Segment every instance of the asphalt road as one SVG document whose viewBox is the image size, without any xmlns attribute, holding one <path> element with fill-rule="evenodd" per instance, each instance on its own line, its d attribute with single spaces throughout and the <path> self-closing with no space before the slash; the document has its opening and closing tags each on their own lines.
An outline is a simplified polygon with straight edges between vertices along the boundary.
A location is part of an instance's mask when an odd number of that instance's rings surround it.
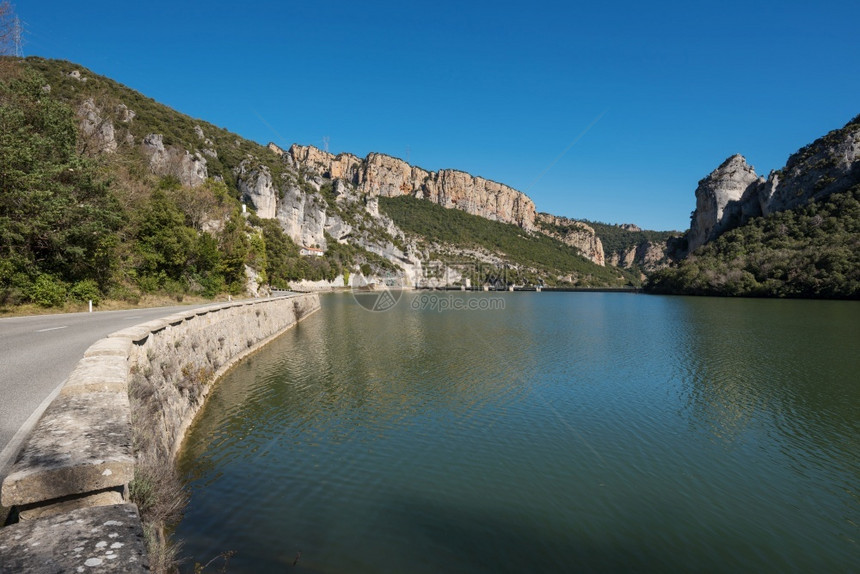
<svg viewBox="0 0 860 574">
<path fill-rule="evenodd" d="M 29 432 L 89 346 L 96 341 L 115 331 L 180 311 L 207 305 L 167 307 L 113 311 L 20 317 L 0 319 L 0 478 L 6 474 L 7 467 Z"/>
</svg>

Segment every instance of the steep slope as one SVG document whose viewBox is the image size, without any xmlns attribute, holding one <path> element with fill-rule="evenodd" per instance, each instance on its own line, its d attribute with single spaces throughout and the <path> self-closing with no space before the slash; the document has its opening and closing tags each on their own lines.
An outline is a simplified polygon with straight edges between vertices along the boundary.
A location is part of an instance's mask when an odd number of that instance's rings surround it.
<svg viewBox="0 0 860 574">
<path fill-rule="evenodd" d="M 737 154 L 730 157 L 707 177 L 700 181 L 696 193 L 696 208 L 691 217 L 691 226 L 687 236 L 687 251 L 691 252 L 729 230 L 744 224 L 753 218 L 800 206 L 811 200 L 824 198 L 831 194 L 847 190 L 860 181 L 860 116 L 857 116 L 840 129 L 832 131 L 790 156 L 785 167 L 772 173 L 765 179 L 758 176 L 742 155 Z"/>
<path fill-rule="evenodd" d="M 583 220 L 583 222 L 593 229 L 603 246 L 605 260 L 607 264 L 648 273 L 668 265 L 674 256 L 675 244 L 681 233 L 674 231 L 662 231 L 644 230 L 633 224 L 623 224 L 619 225 Z"/>
<path fill-rule="evenodd" d="M 240 198 L 288 180 L 308 190 L 299 192 L 316 229 L 302 222 L 299 230 L 326 239 L 326 229 L 340 229 L 325 219 L 327 204 L 319 193 L 286 169 L 277 153 L 213 125 L 187 117 L 115 82 L 67 62 L 30 58 L 23 60 L 1 59 L 0 94 L 3 128 L 0 140 L 0 162 L 4 179 L 0 207 L 0 235 L 3 239 L 0 263 L 0 306 L 29 303 L 50 306 L 105 297 L 135 301 L 151 293 L 181 298 L 188 294 L 210 296 L 220 293 L 266 292 L 267 284 L 284 287 L 293 279 L 332 280 L 361 266 L 373 274 L 396 268 L 390 261 L 357 245 L 336 244 L 322 257 L 304 255 L 278 222 L 242 213 Z"/>
<path fill-rule="evenodd" d="M 860 298 L 860 207 L 857 200 L 860 187 L 860 115 L 841 128 L 831 132 L 792 155 L 782 169 L 771 173 L 766 180 L 758 177 L 742 156 L 732 156 L 700 183 L 696 191 L 697 203 L 686 238 L 688 255 L 677 266 L 657 272 L 649 279 L 648 286 L 654 292 L 759 296 Z"/>
<path fill-rule="evenodd" d="M 534 230 L 535 209 L 534 202 L 524 194 L 508 186 L 460 171 L 447 169 L 433 172 L 410 165 L 402 160 L 382 154 L 372 153 L 362 160 L 350 154 L 334 155 L 310 146 L 293 145 L 284 155 L 288 163 L 310 171 L 325 178 L 338 179 L 354 185 L 359 192 L 371 196 L 394 197 L 409 195 L 435 203 L 447 208 L 454 208 L 492 220 L 515 224 L 527 230 Z"/>
<path fill-rule="evenodd" d="M 534 204 L 527 196 L 507 186 L 455 170 L 427 171 L 386 155 L 371 154 L 363 160 L 348 154 L 333 156 L 312 147 L 295 146 L 286 151 L 272 144 L 265 147 L 204 121 L 181 114 L 114 81 L 69 62 L 30 58 L 23 60 L 8 58 L 1 62 L 13 72 L 0 78 L 3 89 L 28 91 L 7 111 L 24 113 L 35 105 L 60 106 L 67 128 L 62 143 L 51 134 L 47 146 L 66 150 L 88 167 L 82 173 L 102 192 L 99 206 L 78 202 L 87 214 L 102 213 L 100 218 L 86 220 L 86 224 L 103 222 L 102 243 L 81 249 L 74 233 L 67 234 L 68 255 L 98 252 L 102 264 L 85 273 L 65 265 L 47 266 L 25 243 L 45 245 L 34 227 L 25 239 L 14 226 L 27 219 L 21 213 L 55 212 L 32 203 L 38 198 L 21 179 L 21 201 L 4 203 L 0 218 L 0 233 L 9 238 L 9 258 L 0 270 L 0 305 L 42 301 L 54 305 L 77 296 L 136 299 L 149 293 L 212 295 L 221 292 L 264 292 L 269 284 L 282 287 L 297 281 L 312 281 L 341 286 L 357 275 L 403 274 L 407 284 L 439 284 L 434 269 L 457 255 L 490 267 L 516 270 L 517 277 L 552 284 L 618 285 L 638 281 L 622 273 L 594 271 L 577 249 L 536 232 Z M 518 229 L 515 243 L 475 247 L 442 242 L 401 228 L 380 209 L 380 201 L 406 196 L 445 209 L 440 218 L 482 228 L 487 220 Z M 563 255 L 544 265 L 532 260 L 529 246 L 548 242 Z M 25 144 L 15 129 L 8 132 L 7 159 Z M 65 159 L 49 166 L 50 173 L 72 173 Z M 461 222 L 454 213 L 473 214 L 479 218 Z M 15 77 L 25 75 L 30 87 L 20 88 Z M 56 287 L 51 297 L 40 297 L 49 285 Z M 41 130 L 31 122 L 25 129 Z"/>
<path fill-rule="evenodd" d="M 768 216 L 755 218 L 743 226 L 730 230 L 690 255 L 677 266 L 659 271 L 649 278 L 648 289 L 658 293 L 783 297 L 860 298 L 860 184 L 849 190 L 835 193 L 796 208 L 777 212 Z"/>
<path fill-rule="evenodd" d="M 563 217 L 556 216 L 546 213 L 539 213 L 536 220 L 539 230 L 549 236 L 555 238 L 576 249 L 586 258 L 598 265 L 605 266 L 605 258 L 604 249 L 600 239 L 593 228 L 581 222 Z"/>
<path fill-rule="evenodd" d="M 434 254 L 430 259 L 439 263 L 445 272 L 458 277 L 458 283 L 470 278 L 473 285 L 501 280 L 504 284 L 559 285 L 569 284 L 584 287 L 636 285 L 640 282 L 635 275 L 624 270 L 598 265 L 582 257 L 578 250 L 559 240 L 541 233 L 529 234 L 518 226 L 485 219 L 457 210 L 450 210 L 433 203 L 406 196 L 392 198 L 380 198 L 380 209 L 413 239 L 418 250 Z M 429 265 L 431 271 L 439 270 L 439 266 Z"/>
<path fill-rule="evenodd" d="M 755 195 L 758 186 L 764 182 L 747 163 L 743 156 L 737 154 L 730 157 L 705 178 L 700 181 L 695 193 L 696 199 L 696 208 L 692 217 L 690 230 L 687 235 L 689 251 L 693 251 L 710 240 L 718 236 L 728 228 L 737 225 L 732 216 L 735 210 L 727 209 L 730 203 L 737 204 L 745 196 Z"/>
</svg>

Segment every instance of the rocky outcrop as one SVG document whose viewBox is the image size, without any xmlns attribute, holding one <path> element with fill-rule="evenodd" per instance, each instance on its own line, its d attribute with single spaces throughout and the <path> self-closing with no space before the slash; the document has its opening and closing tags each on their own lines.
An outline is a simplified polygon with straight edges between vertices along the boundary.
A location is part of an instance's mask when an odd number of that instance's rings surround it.
<svg viewBox="0 0 860 574">
<path fill-rule="evenodd" d="M 87 153 L 114 153 L 118 146 L 113 122 L 95 103 L 94 98 L 88 98 L 82 103 L 77 112 L 82 139 Z"/>
<path fill-rule="evenodd" d="M 765 215 L 774 212 L 793 208 L 810 200 L 819 198 L 845 190 L 860 181 L 860 115 L 841 129 L 833 131 L 790 156 L 784 168 L 770 174 L 767 181 L 758 192 L 757 197 L 761 212 Z"/>
<path fill-rule="evenodd" d="M 115 108 L 115 113 L 118 120 L 123 123 L 131 123 L 136 116 L 136 112 L 130 109 L 124 104 L 118 104 Z"/>
<path fill-rule="evenodd" d="M 323 249 L 327 247 L 324 235 L 327 216 L 324 203 L 318 195 L 304 193 L 297 185 L 290 185 L 285 188 L 284 194 L 277 207 L 276 216 L 286 234 L 297 244 L 310 247 L 317 246 Z"/>
<path fill-rule="evenodd" d="M 342 179 L 357 185 L 362 161 L 358 157 L 351 154 L 340 154 L 336 156 L 312 146 L 299 146 L 294 144 L 287 153 L 293 165 L 304 168 L 312 172 L 331 179 Z"/>
<path fill-rule="evenodd" d="M 372 152 L 363 160 L 349 154 L 334 155 L 311 146 L 292 145 L 288 153 L 289 159 L 288 163 L 332 179 L 342 179 L 355 185 L 359 191 L 372 197 L 392 197 L 408 195 L 434 202 L 447 208 L 456 208 L 488 219 L 515 224 L 527 230 L 535 230 L 535 204 L 525 194 L 505 185 L 457 170 L 443 170 L 432 172 L 413 166 L 397 158 Z"/>
<path fill-rule="evenodd" d="M 750 193 L 762 182 L 753 169 L 739 153 L 730 157 L 705 178 L 700 181 L 695 193 L 696 197 L 696 208 L 691 218 L 691 226 L 687 236 L 688 240 L 688 250 L 692 251 L 726 230 L 728 218 L 724 218 L 727 205 L 732 201 L 736 202 Z"/>
<path fill-rule="evenodd" d="M 536 220 L 539 230 L 545 234 L 577 249 L 584 257 L 601 266 L 605 266 L 605 256 L 602 243 L 593 228 L 582 222 L 545 213 L 538 213 Z"/>
<path fill-rule="evenodd" d="M 613 266 L 625 268 L 632 268 L 636 263 L 635 259 L 636 257 L 637 247 L 633 246 L 623 251 L 612 252 L 606 255 L 606 262 Z"/>
<path fill-rule="evenodd" d="M 236 178 L 237 186 L 240 192 L 242 201 L 251 205 L 256 211 L 258 216 L 262 218 L 272 218 L 276 216 L 278 192 L 273 183 L 272 177 L 268 167 L 264 165 L 255 165 L 249 160 L 243 160 L 236 171 Z"/>
<path fill-rule="evenodd" d="M 831 132 L 790 156 L 784 168 L 770 173 L 767 180 L 758 177 L 741 155 L 732 156 L 700 183 L 696 191 L 697 205 L 692 217 L 691 227 L 687 235 L 688 253 L 726 231 L 744 224 L 752 218 L 797 207 L 811 200 L 819 199 L 847 189 L 860 182 L 860 115 L 842 128 Z"/>
<path fill-rule="evenodd" d="M 647 272 L 651 272 L 662 268 L 668 266 L 670 262 L 669 255 L 669 250 L 667 242 L 655 242 L 646 240 L 637 245 L 628 248 L 622 251 L 610 253 L 606 255 L 606 262 L 611 265 L 628 269 L 630 268 L 637 267 Z"/>
<path fill-rule="evenodd" d="M 170 175 L 176 177 L 182 185 L 194 187 L 203 183 L 208 176 L 207 163 L 206 159 L 198 152 L 192 155 L 189 151 L 172 146 L 165 147 L 162 134 L 149 134 L 143 139 L 142 148 L 149 161 L 150 170 L 157 175 Z"/>
<path fill-rule="evenodd" d="M 634 258 L 634 263 L 646 271 L 649 272 L 668 266 L 669 262 L 668 257 L 668 247 L 666 242 L 658 242 L 646 241 L 637 246 Z"/>
</svg>

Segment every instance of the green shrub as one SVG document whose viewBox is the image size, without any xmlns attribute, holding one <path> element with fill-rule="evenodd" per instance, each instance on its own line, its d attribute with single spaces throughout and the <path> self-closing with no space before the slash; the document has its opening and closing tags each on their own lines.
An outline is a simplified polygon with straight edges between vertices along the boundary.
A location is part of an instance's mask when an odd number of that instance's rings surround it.
<svg viewBox="0 0 860 574">
<path fill-rule="evenodd" d="M 62 305 L 66 298 L 66 287 L 64 283 L 51 275 L 41 274 L 30 287 L 27 294 L 30 301 L 44 307 L 54 307 Z"/>
<path fill-rule="evenodd" d="M 81 302 L 85 302 L 92 301 L 94 305 L 98 305 L 100 301 L 101 295 L 98 285 L 94 280 L 89 279 L 76 282 L 69 291 L 69 298 L 74 301 Z"/>
</svg>

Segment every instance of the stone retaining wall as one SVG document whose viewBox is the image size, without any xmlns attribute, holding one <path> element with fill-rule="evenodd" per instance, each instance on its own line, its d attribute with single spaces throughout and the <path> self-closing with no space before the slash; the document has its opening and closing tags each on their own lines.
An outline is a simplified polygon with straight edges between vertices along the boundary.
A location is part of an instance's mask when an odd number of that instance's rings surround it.
<svg viewBox="0 0 860 574">
<path fill-rule="evenodd" d="M 132 418 L 145 416 L 151 446 L 172 460 L 214 381 L 231 366 L 319 308 L 319 295 L 304 294 L 267 299 L 227 303 L 183 312 L 116 332 L 90 346 L 31 434 L 1 487 L 2 506 L 17 508 L 20 522 L 0 530 L 0 571 L 54 572 L 59 571 L 147 571 L 146 555 L 142 550 L 143 533 L 136 506 L 128 501 L 129 484 L 134 478 L 138 445 L 133 445 Z M 148 404 L 155 405 L 149 412 L 132 412 L 128 391 L 145 382 L 150 395 Z"/>
</svg>

